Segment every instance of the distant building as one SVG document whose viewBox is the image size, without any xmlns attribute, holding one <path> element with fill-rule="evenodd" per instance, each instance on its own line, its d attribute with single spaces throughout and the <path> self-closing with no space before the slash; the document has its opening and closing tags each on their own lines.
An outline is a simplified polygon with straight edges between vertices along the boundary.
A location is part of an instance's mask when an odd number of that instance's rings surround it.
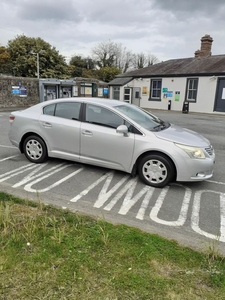
<svg viewBox="0 0 225 300">
<path fill-rule="evenodd" d="M 135 104 L 143 108 L 158 109 L 179 111 L 183 110 L 185 104 L 187 104 L 190 112 L 215 113 L 225 113 L 225 54 L 219 55 L 212 55 L 211 50 L 213 40 L 211 36 L 207 34 L 201 38 L 201 49 L 194 52 L 194 57 L 189 58 L 173 59 L 133 71 L 128 72 L 120 75 L 117 75 L 115 79 L 108 83 L 109 87 L 109 97 L 123 101 Z"/>
</svg>

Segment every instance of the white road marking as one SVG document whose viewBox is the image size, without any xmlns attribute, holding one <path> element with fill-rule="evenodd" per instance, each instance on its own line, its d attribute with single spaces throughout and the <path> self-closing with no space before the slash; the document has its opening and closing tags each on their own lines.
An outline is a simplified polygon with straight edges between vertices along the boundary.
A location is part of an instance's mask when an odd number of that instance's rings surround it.
<svg viewBox="0 0 225 300">
<path fill-rule="evenodd" d="M 29 192 L 41 193 L 46 192 L 53 188 L 57 186 L 68 179 L 77 174 L 81 171 L 84 169 L 82 168 L 81 168 L 70 174 L 62 179 L 47 187 L 43 189 L 32 189 L 31 187 L 35 184 L 41 181 L 46 178 L 47 178 L 56 173 L 72 165 L 66 165 L 59 168 L 58 168 L 54 171 L 33 181 L 25 186 L 24 189 L 25 190 Z"/>
<path fill-rule="evenodd" d="M 13 155 L 15 156 L 11 156 L 0 160 L 0 162 L 8 160 L 17 156 L 20 156 L 18 155 Z"/>
<path fill-rule="evenodd" d="M 109 203 L 104 209 L 109 211 L 113 208 L 116 203 L 120 200 L 125 193 L 126 193 L 126 195 L 123 202 L 121 207 L 118 213 L 124 215 L 126 215 L 129 210 L 133 207 L 144 194 L 147 194 L 145 198 L 145 202 L 146 201 L 146 197 L 150 200 L 154 190 L 155 189 L 148 186 L 146 186 L 138 192 L 133 198 L 134 191 L 136 187 L 138 179 L 139 178 L 134 178 L 129 181 L 123 188 Z M 145 205 L 142 204 L 141 209 L 142 207 L 142 213 L 145 206 Z M 144 215 L 140 216 L 140 209 L 138 213 L 141 218 Z"/>
<path fill-rule="evenodd" d="M 185 189 L 185 192 L 182 205 L 179 216 L 178 220 L 174 221 L 166 221 L 158 218 L 158 214 L 162 206 L 166 196 L 168 192 L 170 187 L 165 187 L 160 194 L 155 204 L 150 213 L 150 218 L 154 221 L 158 223 L 163 224 L 169 226 L 183 226 L 184 222 L 185 223 L 187 216 L 188 208 L 192 193 L 191 189 L 181 186 Z"/>
<path fill-rule="evenodd" d="M 70 200 L 72 202 L 76 202 L 84 196 L 86 195 L 99 184 L 105 180 L 105 182 L 96 201 L 93 206 L 101 209 L 111 196 L 115 195 L 112 199 L 103 209 L 109 211 L 123 198 L 123 201 L 118 213 L 125 216 L 135 204 L 144 196 L 143 200 L 136 216 L 137 219 L 142 220 L 144 219 L 145 213 L 155 190 L 153 187 L 145 186 L 136 194 L 134 194 L 137 183 L 137 177 L 128 181 L 129 175 L 125 176 L 110 189 L 109 188 L 112 182 L 114 176 L 114 172 L 108 172 L 75 197 Z M 203 190 L 195 192 L 191 218 L 191 227 L 196 233 L 211 239 L 225 242 L 225 193 L 209 190 Z M 39 165 L 31 163 L 0 175 L 0 183 L 30 170 L 35 169 L 21 180 L 12 186 L 15 188 L 26 184 L 24 190 L 30 192 L 41 193 L 46 192 L 71 178 L 81 172 L 83 168 L 77 170 L 43 189 L 38 190 L 32 188 L 33 185 L 72 165 L 61 164 L 39 173 L 41 169 L 49 163 Z M 220 227 L 218 231 L 218 235 L 212 234 L 205 231 L 200 228 L 200 215 L 201 199 L 203 193 L 213 193 L 218 195 L 220 200 Z M 183 226 L 187 218 L 187 214 L 192 193 L 191 189 L 178 184 L 177 184 L 185 189 L 183 200 L 178 220 L 174 221 L 166 221 L 158 218 L 158 215 L 169 191 L 169 187 L 164 188 L 161 192 L 155 204 L 150 213 L 150 219 L 157 223 L 169 226 Z M 217 181 L 207 180 L 207 182 L 224 186 L 225 183 Z M 2 162 L 13 158 L 19 155 L 13 155 L 0 160 Z M 16 147 L 10 146 L 0 145 L 0 147 L 7 148 L 12 148 L 16 149 Z M 117 194 L 115 194 L 122 185 L 123 187 Z"/>
<path fill-rule="evenodd" d="M 14 188 L 18 187 L 24 184 L 25 184 L 31 180 L 32 180 L 43 175 L 64 165 L 66 164 L 60 164 L 50 168 L 51 169 L 48 169 L 34 176 L 34 174 L 36 174 L 38 172 L 44 167 L 48 165 L 48 163 L 44 163 L 46 164 L 37 165 L 39 164 L 35 165 L 36 169 L 32 172 L 28 174 L 25 178 L 20 181 L 12 186 Z"/>
<path fill-rule="evenodd" d="M 225 194 L 220 192 L 208 190 L 201 190 L 196 192 L 194 198 L 192 214 L 191 221 L 191 226 L 193 230 L 199 234 L 207 237 L 211 239 L 218 240 L 222 242 L 225 242 Z M 219 195 L 220 197 L 221 218 L 220 231 L 219 233 L 218 231 L 218 235 L 211 234 L 201 229 L 199 225 L 199 217 L 201 202 L 201 197 L 203 193 L 214 193 Z"/>
<path fill-rule="evenodd" d="M 14 146 L 0 145 L 0 147 L 5 148 L 9 148 L 18 149 L 18 148 Z"/>
<path fill-rule="evenodd" d="M 36 165 L 35 165 L 31 163 L 31 164 L 26 165 L 13 170 L 0 175 L 0 182 L 2 182 L 15 176 L 22 173 L 27 171 L 28 170 L 32 169 L 36 167 Z"/>
<path fill-rule="evenodd" d="M 108 191 L 108 188 L 113 178 L 114 174 L 113 172 L 107 179 L 99 195 L 97 200 L 94 205 L 94 207 L 99 208 L 103 206 L 104 204 L 112 195 L 114 193 L 120 188 L 129 177 L 128 175 L 124 176 L 119 182 Z M 109 209 L 105 208 L 103 208 L 107 210 Z"/>
<path fill-rule="evenodd" d="M 221 185 L 225 185 L 225 183 L 223 182 L 216 181 L 208 180 L 207 181 L 207 182 L 213 183 Z"/>
<path fill-rule="evenodd" d="M 102 189 L 104 194 L 104 197 L 102 197 L 101 191 L 100 194 L 101 198 L 99 200 L 100 200 L 98 204 L 98 200 L 96 202 L 94 205 L 94 207 L 101 207 L 102 205 L 110 196 L 105 193 L 106 190 L 107 192 L 107 189 L 114 175 L 114 172 L 109 172 L 107 173 L 101 177 L 87 188 L 88 189 L 83 190 L 80 194 L 70 200 L 70 202 L 76 202 L 84 196 L 86 195 L 94 188 L 100 183 L 106 179 L 107 179 L 105 184 Z M 111 194 L 113 193 L 115 189 L 118 189 L 129 176 L 125 176 L 113 189 L 113 191 L 112 193 L 112 189 L 109 191 L 111 191 L 110 195 Z M 96 205 L 98 206 L 95 206 Z"/>
</svg>

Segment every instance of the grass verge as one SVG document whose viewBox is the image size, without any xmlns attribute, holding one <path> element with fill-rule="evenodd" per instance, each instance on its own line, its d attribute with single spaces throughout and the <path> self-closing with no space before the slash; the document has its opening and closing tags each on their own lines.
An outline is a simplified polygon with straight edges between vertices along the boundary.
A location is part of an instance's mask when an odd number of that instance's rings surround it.
<svg viewBox="0 0 225 300">
<path fill-rule="evenodd" d="M 73 299 L 106 299 L 119 299 L 123 300 L 130 299 L 161 299 L 166 300 L 225 299 L 225 260 L 213 251 L 206 254 L 197 252 L 185 247 L 181 247 L 175 242 L 164 239 L 158 236 L 142 232 L 137 229 L 122 225 L 115 226 L 102 220 L 98 220 L 49 206 L 20 199 L 0 192 L 0 299 L 8 300 L 27 299 L 54 299 L 58 300 Z"/>
</svg>

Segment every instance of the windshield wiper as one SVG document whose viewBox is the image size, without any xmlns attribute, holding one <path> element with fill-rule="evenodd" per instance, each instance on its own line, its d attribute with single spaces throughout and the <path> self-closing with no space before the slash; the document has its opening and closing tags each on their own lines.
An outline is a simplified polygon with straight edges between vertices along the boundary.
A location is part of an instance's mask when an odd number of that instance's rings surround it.
<svg viewBox="0 0 225 300">
<path fill-rule="evenodd" d="M 168 122 L 160 122 L 162 123 L 152 128 L 156 131 L 159 131 L 169 127 L 170 125 L 170 123 Z"/>
</svg>

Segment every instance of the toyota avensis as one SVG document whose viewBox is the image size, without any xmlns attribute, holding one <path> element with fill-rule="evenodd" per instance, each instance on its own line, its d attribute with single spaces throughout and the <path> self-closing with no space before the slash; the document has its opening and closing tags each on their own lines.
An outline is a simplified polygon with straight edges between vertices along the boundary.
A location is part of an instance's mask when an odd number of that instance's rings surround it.
<svg viewBox="0 0 225 300">
<path fill-rule="evenodd" d="M 43 102 L 21 111 L 16 111 L 10 114 L 10 123 L 9 138 L 12 144 L 19 148 L 21 152 L 25 154 L 28 160 L 34 163 L 41 163 L 52 157 L 74 161 L 122 171 L 135 175 L 137 173 L 142 181 L 146 184 L 155 187 L 163 187 L 172 181 L 199 181 L 208 179 L 212 177 L 215 159 L 214 151 L 209 141 L 198 133 L 185 129 L 163 121 L 154 115 L 133 105 L 121 101 L 95 98 L 64 98 Z"/>
</svg>

